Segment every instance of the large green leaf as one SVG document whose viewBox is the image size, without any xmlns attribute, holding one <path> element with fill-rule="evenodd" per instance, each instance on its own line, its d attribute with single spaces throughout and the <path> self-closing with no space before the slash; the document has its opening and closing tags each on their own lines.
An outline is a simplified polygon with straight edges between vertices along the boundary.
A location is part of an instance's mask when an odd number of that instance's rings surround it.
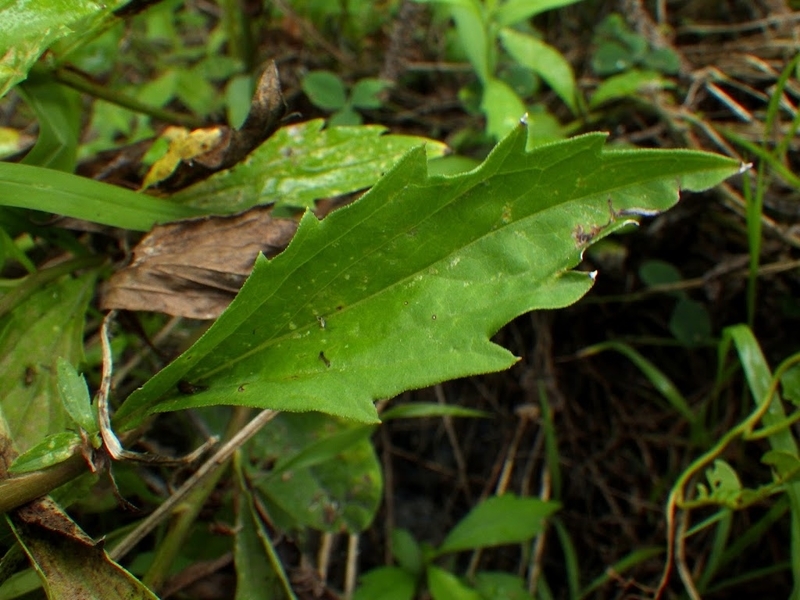
<svg viewBox="0 0 800 600">
<path fill-rule="evenodd" d="M 15 84 L 25 79 L 29 71 L 42 53 L 58 40 L 68 42 L 67 38 L 78 38 L 91 39 L 88 35 L 92 29 L 99 28 L 103 19 L 112 19 L 112 11 L 128 0 L 105 2 L 94 0 L 0 0 L 0 98 Z"/>
<path fill-rule="evenodd" d="M 571 65 L 559 51 L 544 42 L 532 36 L 518 32 L 510 28 L 504 28 L 499 34 L 502 43 L 507 52 L 520 64 L 530 69 L 542 77 L 572 111 L 577 112 L 576 84 Z"/>
<path fill-rule="evenodd" d="M 373 185 L 383 172 L 387 171 L 410 149 L 425 143 L 430 158 L 441 156 L 447 147 L 439 142 L 418 137 L 401 135 L 381 135 L 386 129 L 380 126 L 338 127 L 323 129 L 324 121 L 320 119 L 285 127 L 279 130 L 241 163 L 173 195 L 172 200 L 215 213 L 233 213 L 261 204 L 274 202 L 296 206 L 313 206 L 314 200 L 353 192 Z"/>
<path fill-rule="evenodd" d="M 453 177 L 427 177 L 425 151 L 416 149 L 357 202 L 320 220 L 307 212 L 289 248 L 270 262 L 261 257 L 237 298 L 196 344 L 132 394 L 117 413 L 117 425 L 128 427 L 151 412 L 214 404 L 239 404 L 295 411 L 317 410 L 368 422 L 378 420 L 372 401 L 453 378 L 505 369 L 519 360 L 488 338 L 517 315 L 536 309 L 562 307 L 578 300 L 592 285 L 590 273 L 570 272 L 579 262 L 585 246 L 624 225 L 626 214 L 664 211 L 677 201 L 679 187 L 702 190 L 737 172 L 739 163 L 721 156 L 689 151 L 603 151 L 604 134 L 590 134 L 525 152 L 526 130 L 521 125 L 502 141 L 478 169 Z M 182 395 L 176 386 L 181 379 L 208 387 L 193 395 Z"/>
<path fill-rule="evenodd" d="M 0 420 L 5 420 L 13 442 L 19 452 L 24 452 L 49 434 L 62 432 L 71 421 L 59 397 L 57 373 L 57 362 L 60 356 L 72 364 L 78 364 L 83 358 L 83 342 L 84 314 L 94 291 L 95 273 L 90 272 L 78 278 L 63 278 L 45 285 L 0 319 L 0 378 Z"/>
</svg>

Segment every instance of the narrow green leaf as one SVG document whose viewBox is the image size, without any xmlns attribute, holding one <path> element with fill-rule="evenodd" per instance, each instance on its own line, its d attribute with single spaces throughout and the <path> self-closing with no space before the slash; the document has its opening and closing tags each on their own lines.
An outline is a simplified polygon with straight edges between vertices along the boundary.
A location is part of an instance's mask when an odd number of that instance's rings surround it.
<svg viewBox="0 0 800 600">
<path fill-rule="evenodd" d="M 89 435 L 99 433 L 98 422 L 96 412 L 96 407 L 93 408 L 87 384 L 84 377 L 78 374 L 71 363 L 59 357 L 57 361 L 57 374 L 58 388 L 62 404 L 74 422 Z"/>
<path fill-rule="evenodd" d="M 524 542 L 532 538 L 542 530 L 544 520 L 560 508 L 560 503 L 552 501 L 544 501 L 537 498 L 520 498 L 512 494 L 491 497 L 479 504 L 453 528 L 437 551 L 438 555 L 472 549 Z"/>
<path fill-rule="evenodd" d="M 41 582 L 36 572 L 33 568 L 29 568 L 12 575 L 0 585 L 0 599 L 5 600 L 14 600 L 18 598 L 27 598 L 26 594 L 30 594 L 42 588 Z"/>
<path fill-rule="evenodd" d="M 385 422 L 393 419 L 414 418 L 440 417 L 445 416 L 461 417 L 484 418 L 491 417 L 491 413 L 484 411 L 462 407 L 455 405 L 445 405 L 434 403 L 409 403 L 393 407 L 381 413 L 381 420 Z"/>
<path fill-rule="evenodd" d="M 0 416 L 5 418 L 14 444 L 19 452 L 24 452 L 50 434 L 65 431 L 70 420 L 59 398 L 56 372 L 58 357 L 66 357 L 70 362 L 79 363 L 83 357 L 83 336 L 85 311 L 94 292 L 95 272 L 89 272 L 78 278 L 72 279 L 68 277 L 48 283 L 0 319 L 0 381 Z"/>
<path fill-rule="evenodd" d="M 16 261 L 30 274 L 34 274 L 37 270 L 35 265 L 9 234 L 5 229 L 0 228 L 0 270 L 4 269 L 7 262 L 12 261 Z M 0 214 L 0 220 L 4 219 L 5 215 Z M 4 222 L 4 226 L 8 226 L 8 222 Z"/>
<path fill-rule="evenodd" d="M 43 211 L 121 228 L 143 231 L 149 230 L 154 224 L 198 216 L 206 213 L 196 209 L 134 192 L 115 186 L 70 174 L 34 166 L 0 162 L 0 205 Z"/>
<path fill-rule="evenodd" d="M 566 572 L 566 580 L 569 591 L 569 598 L 572 600 L 578 600 L 580 593 L 580 584 L 581 578 L 580 567 L 581 563 L 578 556 L 578 553 L 573 543 L 569 532 L 562 522 L 558 517 L 554 517 L 551 522 L 557 534 L 564 557 L 564 568 Z"/>
<path fill-rule="evenodd" d="M 689 189 L 700 189 L 738 171 L 737 162 L 723 157 L 688 151 L 602 151 L 604 134 L 592 134 L 526 151 L 526 129 L 519 126 L 478 169 L 453 177 L 427 177 L 424 150 L 413 151 L 360 200 L 320 221 L 307 212 L 289 248 L 273 260 L 259 259 L 238 297 L 196 344 L 131 395 L 116 414 L 117 427 L 128 427 L 151 412 L 224 403 L 297 411 L 320 411 L 366 422 L 376 422 L 373 400 L 457 377 L 506 369 L 518 359 L 488 340 L 503 324 L 532 309 L 564 307 L 580 298 L 592 284 L 591 274 L 570 271 L 580 260 L 586 245 L 626 225 L 625 214 L 654 214 L 676 203 L 681 182 Z M 199 393 L 184 396 L 176 387 L 181 378 L 208 387 Z"/>
<path fill-rule="evenodd" d="M 639 98 L 641 90 L 645 88 L 662 89 L 672 87 L 672 84 L 659 73 L 654 71 L 641 71 L 632 69 L 621 74 L 610 77 L 600 84 L 590 99 L 589 106 L 594 109 L 609 101 L 626 98 Z"/>
<path fill-rule="evenodd" d="M 441 156 L 447 148 L 444 144 L 423 138 L 399 135 L 382 135 L 386 128 L 378 126 L 323 128 L 324 120 L 317 120 L 281 128 L 243 162 L 173 195 L 171 199 L 176 202 L 200 208 L 207 212 L 223 214 L 238 212 L 259 204 L 272 202 L 295 206 L 312 206 L 316 199 L 350 193 L 373 185 L 384 171 L 388 170 L 409 150 L 425 142 L 429 158 Z"/>
<path fill-rule="evenodd" d="M 629 345 L 623 342 L 609 341 L 587 347 L 580 352 L 580 356 L 587 357 L 608 350 L 614 350 L 627 357 L 647 378 L 658 392 L 667 400 L 672 407 L 691 423 L 695 423 L 696 417 L 687 401 L 671 380 L 654 364 Z"/>
<path fill-rule="evenodd" d="M 577 105 L 576 84 L 571 65 L 558 50 L 536 38 L 516 31 L 506 27 L 500 33 L 500 40 L 507 52 L 520 64 L 532 70 L 544 79 L 573 113 L 577 113 Z"/>
<path fill-rule="evenodd" d="M 599 576 L 581 591 L 580 598 L 582 599 L 592 597 L 594 592 L 601 587 L 611 581 L 617 581 L 617 577 L 635 566 L 651 559 L 664 553 L 664 548 L 660 546 L 658 547 L 651 547 L 635 550 L 604 570 L 603 574 Z"/>
<path fill-rule="evenodd" d="M 82 443 L 81 436 L 73 431 L 63 431 L 49 435 L 22 454 L 16 458 L 9 469 L 9 473 L 16 474 L 30 472 L 47 468 L 71 458 L 80 447 Z"/>
<path fill-rule="evenodd" d="M 768 426 L 778 423 L 785 418 L 780 396 L 776 394 L 770 399 L 766 398 L 772 378 L 772 373 L 757 341 L 750 328 L 744 325 L 737 325 L 725 329 L 725 336 L 733 341 L 752 395 L 756 404 L 760 405 L 769 400 L 770 406 L 763 418 L 764 425 Z M 768 438 L 773 450 L 779 450 L 798 456 L 798 448 L 791 431 L 783 429 Z M 797 485 L 798 500 L 800 501 L 800 485 Z"/>
<path fill-rule="evenodd" d="M 240 454 L 236 456 L 235 467 L 238 497 L 236 504 L 236 532 L 234 544 L 234 554 L 237 582 L 235 600 L 295 600 L 296 597 L 271 540 L 255 508 L 254 499 L 245 481 L 241 466 Z"/>
<path fill-rule="evenodd" d="M 772 377 L 769 366 L 751 329 L 745 325 L 737 325 L 724 330 L 724 341 L 729 340 L 734 344 L 756 406 L 762 406 L 764 402 L 770 402 L 762 420 L 766 427 L 777 424 L 786 419 L 780 396 L 776 394 L 769 399 L 768 394 Z M 786 484 L 786 493 L 788 497 L 791 514 L 790 536 L 791 542 L 792 573 L 796 586 L 800 586 L 800 481 L 794 481 Z M 798 446 L 791 429 L 781 428 L 768 437 L 771 449 L 798 457 Z M 729 344 L 724 343 L 719 346 L 722 354 Z"/>
<path fill-rule="evenodd" d="M 749 140 L 740 134 L 728 128 L 718 127 L 717 129 L 723 136 L 737 144 L 746 150 L 748 154 L 758 159 L 763 162 L 764 166 L 769 168 L 770 173 L 781 178 L 786 185 L 796 188 L 800 187 L 800 176 L 794 173 L 791 168 L 784 163 L 768 149 L 766 149 L 760 145 Z"/>
<path fill-rule="evenodd" d="M 527 111 L 524 103 L 514 90 L 504 82 L 492 77 L 485 82 L 481 99 L 481 110 L 487 118 L 486 131 L 496 139 L 502 138 L 515 128 L 524 117 Z"/>
<path fill-rule="evenodd" d="M 381 567 L 371 570 L 361 576 L 359 585 L 353 596 L 353 600 L 413 600 L 415 596 L 416 583 L 413 575 L 398 567 Z"/>
<path fill-rule="evenodd" d="M 451 4 L 451 15 L 454 19 L 461 46 L 473 67 L 479 79 L 483 82 L 488 81 L 491 77 L 494 69 L 490 57 L 494 50 L 493 46 L 494 41 L 489 38 L 487 30 L 487 23 L 482 3 L 477 0 L 469 0 Z"/>
</svg>

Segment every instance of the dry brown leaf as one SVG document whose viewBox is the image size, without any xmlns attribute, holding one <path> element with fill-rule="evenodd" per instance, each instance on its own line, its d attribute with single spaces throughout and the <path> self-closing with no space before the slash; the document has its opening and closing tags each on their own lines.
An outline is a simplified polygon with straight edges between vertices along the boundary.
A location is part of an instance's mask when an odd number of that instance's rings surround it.
<svg viewBox="0 0 800 600">
<path fill-rule="evenodd" d="M 269 258 L 281 252 L 288 245 L 298 225 L 292 219 L 272 219 L 270 207 L 260 206 L 236 215 L 207 217 L 176 222 L 156 227 L 140 241 L 134 250 L 131 264 L 113 275 L 105 288 L 101 303 L 104 310 L 118 309 L 151 311 L 199 319 L 213 319 L 219 316 L 229 304 L 249 274 L 259 251 Z"/>
<path fill-rule="evenodd" d="M 95 542 L 48 497 L 32 501 L 9 514 L 15 536 L 46 586 L 48 598 L 88 599 L 123 598 L 134 600 L 157 600 L 156 596 L 140 582 L 108 557 L 104 549 L 104 541 Z"/>
</svg>

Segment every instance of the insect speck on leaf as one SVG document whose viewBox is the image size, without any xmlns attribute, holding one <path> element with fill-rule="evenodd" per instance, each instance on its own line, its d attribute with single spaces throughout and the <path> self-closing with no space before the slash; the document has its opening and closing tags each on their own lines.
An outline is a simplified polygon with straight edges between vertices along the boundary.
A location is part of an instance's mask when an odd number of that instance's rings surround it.
<svg viewBox="0 0 800 600">
<path fill-rule="evenodd" d="M 185 380 L 180 380 L 177 385 L 177 387 L 180 393 L 186 395 L 191 395 L 207 390 L 208 386 L 199 385 L 193 384 Z"/>
<path fill-rule="evenodd" d="M 24 379 L 24 383 L 26 387 L 32 385 L 35 379 L 37 372 L 35 367 L 31 365 L 25 366 Z"/>
<path fill-rule="evenodd" d="M 326 320 L 321 316 L 317 316 L 316 318 L 318 322 L 321 329 L 325 329 L 326 327 Z"/>
<path fill-rule="evenodd" d="M 592 241 L 604 228 L 594 224 L 588 231 L 584 229 L 582 225 L 578 224 L 573 231 L 572 236 L 578 247 L 586 245 Z"/>
<path fill-rule="evenodd" d="M 319 359 L 325 364 L 325 366 L 329 368 L 331 365 L 330 361 L 325 356 L 323 351 L 320 351 L 319 355 Z"/>
</svg>

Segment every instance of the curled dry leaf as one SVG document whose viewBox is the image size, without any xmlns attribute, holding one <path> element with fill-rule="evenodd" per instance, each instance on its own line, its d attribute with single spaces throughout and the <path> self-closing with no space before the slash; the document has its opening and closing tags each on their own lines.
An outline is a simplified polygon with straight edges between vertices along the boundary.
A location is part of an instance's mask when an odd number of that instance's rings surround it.
<svg viewBox="0 0 800 600">
<path fill-rule="evenodd" d="M 94 542 L 49 496 L 31 502 L 10 513 L 8 521 L 15 536 L 44 583 L 48 598 L 92 599 L 97 598 L 125 598 L 133 600 L 157 600 L 156 596 L 146 587 L 111 559 L 104 550 L 104 540 Z"/>
<path fill-rule="evenodd" d="M 113 275 L 107 285 L 101 301 L 102 309 L 146 310 L 199 319 L 213 319 L 219 316 L 229 304 L 250 272 L 258 252 L 262 252 L 269 258 L 278 254 L 288 245 L 297 227 L 295 220 L 272 218 L 271 207 L 259 206 L 240 214 L 228 216 L 215 216 L 176 222 L 156 227 L 140 241 L 134 250 L 131 264 Z"/>
<path fill-rule="evenodd" d="M 182 157 L 179 149 L 173 150 L 173 154 L 167 157 L 168 166 L 162 165 L 162 172 L 150 174 L 145 186 L 157 184 L 161 191 L 173 191 L 182 189 L 215 173 L 236 165 L 276 131 L 285 112 L 285 103 L 281 92 L 278 72 L 274 60 L 268 64 L 260 77 L 255 90 L 248 115 L 240 129 L 236 130 L 221 126 L 198 130 L 186 134 L 202 142 L 188 145 L 194 147 L 186 157 Z"/>
</svg>

